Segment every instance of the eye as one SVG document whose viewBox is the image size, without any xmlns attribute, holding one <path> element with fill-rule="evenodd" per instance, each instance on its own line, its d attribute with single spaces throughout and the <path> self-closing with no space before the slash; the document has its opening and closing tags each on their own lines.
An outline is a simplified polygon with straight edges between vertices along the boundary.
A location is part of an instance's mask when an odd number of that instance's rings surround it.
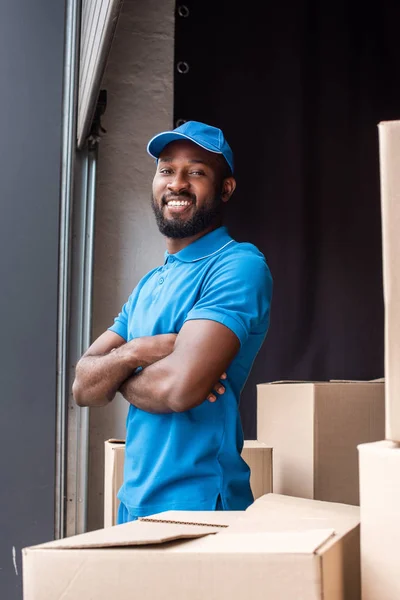
<svg viewBox="0 0 400 600">
<path fill-rule="evenodd" d="M 163 168 L 159 170 L 159 173 L 164 175 L 165 174 L 167 175 L 172 173 L 172 170 L 167 168 Z"/>
<path fill-rule="evenodd" d="M 191 171 L 190 174 L 192 175 L 196 175 L 201 176 L 205 175 L 204 171 L 200 170 L 195 170 L 197 171 Z"/>
</svg>

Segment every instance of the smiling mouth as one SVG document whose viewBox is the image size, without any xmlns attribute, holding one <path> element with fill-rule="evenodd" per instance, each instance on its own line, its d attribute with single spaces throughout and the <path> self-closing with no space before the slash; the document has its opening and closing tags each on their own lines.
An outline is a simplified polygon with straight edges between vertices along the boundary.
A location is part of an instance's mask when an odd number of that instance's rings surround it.
<svg viewBox="0 0 400 600">
<path fill-rule="evenodd" d="M 194 203 L 190 200 L 170 200 L 165 203 L 168 207 L 187 207 L 192 205 Z"/>
<path fill-rule="evenodd" d="M 173 216 L 184 214 L 189 211 L 191 207 L 195 205 L 195 197 L 191 197 L 188 195 L 179 195 L 181 196 L 167 197 L 162 198 L 162 205 L 168 209 L 168 213 Z"/>
<path fill-rule="evenodd" d="M 188 192 L 184 193 L 176 194 L 167 194 L 162 196 L 161 200 L 163 205 L 176 206 L 180 206 L 184 205 L 186 206 L 194 203 L 196 199 L 195 195 Z"/>
<path fill-rule="evenodd" d="M 194 204 L 190 201 L 171 201 L 166 203 L 166 207 L 167 211 L 166 214 L 173 218 L 179 217 L 183 216 L 187 214 L 191 214 L 191 208 Z"/>
</svg>

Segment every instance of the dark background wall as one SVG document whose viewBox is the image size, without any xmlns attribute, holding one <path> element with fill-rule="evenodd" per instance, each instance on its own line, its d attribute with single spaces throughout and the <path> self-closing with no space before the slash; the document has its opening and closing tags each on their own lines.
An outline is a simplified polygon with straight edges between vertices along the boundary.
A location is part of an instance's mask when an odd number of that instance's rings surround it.
<svg viewBox="0 0 400 600">
<path fill-rule="evenodd" d="M 0 372 L 0 599 L 9 600 L 22 597 L 21 548 L 51 539 L 54 534 L 54 492 L 57 316 L 58 252 L 64 23 L 65 0 L 3 0 L 0 4 L 0 180 L 0 313 L 1 325 Z"/>
<path fill-rule="evenodd" d="M 270 331 L 243 392 L 241 408 L 245 437 L 252 440 L 256 435 L 256 383 L 284 379 L 324 380 L 340 378 L 365 379 L 383 377 L 383 312 L 379 180 L 378 121 L 400 118 L 400 81 L 397 75 L 400 53 L 396 28 L 400 15 L 399 4 L 387 0 L 320 2 L 313 0 L 246 4 L 220 0 L 184 1 L 190 12 L 184 17 L 177 2 L 175 49 L 175 65 L 184 60 L 190 65 L 187 74 L 174 73 L 174 121 L 194 119 L 222 127 L 235 153 L 238 187 L 226 210 L 226 222 L 236 240 L 254 242 L 265 254 L 275 281 Z"/>
</svg>

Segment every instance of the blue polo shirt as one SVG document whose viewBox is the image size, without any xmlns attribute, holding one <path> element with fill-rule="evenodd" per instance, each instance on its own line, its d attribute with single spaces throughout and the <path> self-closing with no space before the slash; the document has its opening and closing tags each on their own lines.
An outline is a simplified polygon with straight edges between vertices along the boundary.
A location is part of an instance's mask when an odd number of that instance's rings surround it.
<svg viewBox="0 0 400 600">
<path fill-rule="evenodd" d="M 175 254 L 165 253 L 165 263 L 150 272 L 139 282 L 110 329 L 128 341 L 138 337 L 169 333 L 178 333 L 187 320 L 204 319 L 216 321 L 231 329 L 240 341 L 240 350 L 227 370 L 226 391 L 213 404 L 206 400 L 195 408 L 181 413 L 151 414 L 130 405 L 126 424 L 127 428 L 123 485 L 117 495 L 132 515 L 140 516 L 171 510 L 214 510 L 219 500 L 225 510 L 244 510 L 253 502 L 249 481 L 250 475 L 248 466 L 241 457 L 243 437 L 239 411 L 240 394 L 254 361 L 268 330 L 272 289 L 272 278 L 264 256 L 253 244 L 233 241 L 225 227 L 220 227 L 194 242 Z"/>
</svg>

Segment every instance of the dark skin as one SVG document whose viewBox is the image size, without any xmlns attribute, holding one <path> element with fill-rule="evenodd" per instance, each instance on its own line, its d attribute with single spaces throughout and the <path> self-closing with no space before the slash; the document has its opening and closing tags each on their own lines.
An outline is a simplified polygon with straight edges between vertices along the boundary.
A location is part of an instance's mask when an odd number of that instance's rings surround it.
<svg viewBox="0 0 400 600">
<path fill-rule="evenodd" d="M 225 390 L 220 380 L 240 348 L 239 340 L 230 329 L 219 323 L 209 320 L 193 320 L 185 323 L 178 335 L 167 334 L 138 338 L 128 342 L 114 332 L 106 331 L 90 347 L 77 364 L 73 392 L 75 400 L 79 406 L 103 406 L 108 404 L 118 391 L 134 406 L 151 413 L 183 412 L 201 404 L 204 400 L 215 401 Z M 190 219 L 194 211 L 211 204 L 218 194 L 223 202 L 227 202 L 235 189 L 236 183 L 233 177 L 222 177 L 220 158 L 189 141 L 178 141 L 168 144 L 161 154 L 153 182 L 153 198 L 163 210 L 164 219 Z M 173 254 L 220 226 L 222 221 L 218 218 L 206 229 L 197 235 L 181 239 L 166 238 L 168 253 Z M 180 206 L 167 205 L 168 198 L 176 199 L 183 190 L 185 204 Z M 186 191 L 195 199 L 188 203 Z M 138 366 L 144 369 L 137 374 L 132 374 Z"/>
</svg>

